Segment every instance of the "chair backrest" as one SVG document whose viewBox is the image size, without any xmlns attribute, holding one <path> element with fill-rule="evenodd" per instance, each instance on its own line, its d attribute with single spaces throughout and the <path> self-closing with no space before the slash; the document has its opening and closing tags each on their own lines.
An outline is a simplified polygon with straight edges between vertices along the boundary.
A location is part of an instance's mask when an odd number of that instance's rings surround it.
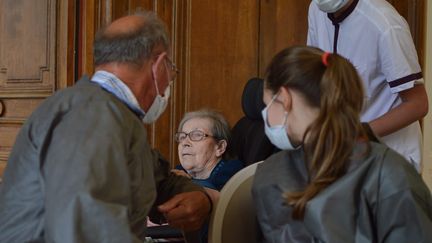
<svg viewBox="0 0 432 243">
<path fill-rule="evenodd" d="M 253 179 L 257 166 L 260 162 L 251 165 L 239 171 L 227 182 L 221 191 L 219 199 L 211 217 L 209 229 L 209 243 L 252 243 L 259 242 L 259 232 L 260 232 L 256 216 L 255 209 L 253 205 L 251 191 Z"/>
<path fill-rule="evenodd" d="M 245 166 L 265 159 L 272 154 L 278 151 L 276 147 L 271 144 L 264 131 L 264 123 L 261 112 L 265 107 L 263 100 L 263 80 L 259 78 L 251 78 L 246 84 L 242 96 L 242 108 L 245 116 L 240 119 L 234 126 L 231 132 L 232 136 L 230 142 L 232 151 L 236 154 L 239 160 L 243 162 Z"/>
</svg>

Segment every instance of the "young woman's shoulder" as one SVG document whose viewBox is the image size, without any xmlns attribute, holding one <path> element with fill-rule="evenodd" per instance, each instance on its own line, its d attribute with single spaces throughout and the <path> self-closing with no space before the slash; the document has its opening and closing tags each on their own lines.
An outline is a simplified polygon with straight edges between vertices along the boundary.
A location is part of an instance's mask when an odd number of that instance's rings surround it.
<svg viewBox="0 0 432 243">
<path fill-rule="evenodd" d="M 421 193 L 424 192 L 429 192 L 420 174 L 418 174 L 416 170 L 402 155 L 382 144 L 375 143 L 371 142 L 371 156 L 373 159 L 373 165 L 371 168 L 377 172 L 378 178 L 377 178 L 380 188 L 385 188 L 385 190 L 381 190 L 381 197 L 387 197 L 400 192 L 409 190 L 409 191 Z"/>
<path fill-rule="evenodd" d="M 254 186 L 259 187 L 266 187 L 274 185 L 277 185 L 285 190 L 293 190 L 301 188 L 307 183 L 308 179 L 308 175 L 304 159 L 304 153 L 302 149 L 297 149 L 295 150 L 285 151 L 281 151 L 272 155 L 263 162 L 259 164 L 255 173 L 254 182 Z"/>
</svg>

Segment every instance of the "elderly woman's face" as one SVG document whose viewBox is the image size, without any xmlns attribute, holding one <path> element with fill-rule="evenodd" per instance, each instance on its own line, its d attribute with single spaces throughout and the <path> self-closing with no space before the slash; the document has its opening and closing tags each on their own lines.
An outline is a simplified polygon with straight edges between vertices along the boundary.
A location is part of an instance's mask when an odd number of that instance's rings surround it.
<svg viewBox="0 0 432 243">
<path fill-rule="evenodd" d="M 212 165 L 216 164 L 218 162 L 224 151 L 221 151 L 216 140 L 212 137 L 211 128 L 212 124 L 210 120 L 202 118 L 192 118 L 184 123 L 181 132 L 188 134 L 193 131 L 200 131 L 210 136 L 204 137 L 199 141 L 192 141 L 189 136 L 188 136 L 178 143 L 178 153 L 180 162 L 184 169 L 190 172 L 198 173 L 202 172 L 207 168 L 212 169 Z"/>
</svg>

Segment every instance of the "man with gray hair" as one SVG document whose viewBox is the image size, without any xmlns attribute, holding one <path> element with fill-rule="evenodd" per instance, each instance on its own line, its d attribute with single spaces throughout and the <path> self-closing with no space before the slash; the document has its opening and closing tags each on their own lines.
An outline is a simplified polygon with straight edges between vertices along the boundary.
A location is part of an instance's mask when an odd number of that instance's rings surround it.
<svg viewBox="0 0 432 243">
<path fill-rule="evenodd" d="M 211 209 L 211 202 L 204 190 L 187 179 L 169 172 L 169 165 L 149 145 L 143 123 L 152 123 L 163 113 L 169 98 L 170 84 L 176 73 L 175 67 L 168 58 L 169 42 L 164 24 L 152 13 L 147 12 L 124 17 L 115 21 L 97 35 L 94 45 L 96 71 L 92 78 L 84 77 L 74 86 L 61 91 L 48 98 L 30 117 L 21 129 L 9 159 L 0 193 L 0 242 L 141 242 L 145 237 L 147 216 L 164 216 L 171 225 L 187 231 L 198 229 L 208 216 Z"/>
</svg>

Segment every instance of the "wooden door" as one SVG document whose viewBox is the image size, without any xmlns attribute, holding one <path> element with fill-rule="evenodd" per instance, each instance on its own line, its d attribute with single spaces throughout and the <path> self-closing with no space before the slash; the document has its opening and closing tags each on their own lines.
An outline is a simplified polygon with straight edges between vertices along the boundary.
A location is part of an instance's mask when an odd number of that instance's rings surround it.
<svg viewBox="0 0 432 243">
<path fill-rule="evenodd" d="M 0 177 L 6 164 L 7 159 L 21 125 L 36 107 L 56 90 L 67 86 L 68 83 L 72 83 L 73 75 L 73 36 L 69 35 L 73 32 L 74 14 L 73 1 L 40 0 L 33 1 L 0 0 L 0 135 Z"/>
</svg>

